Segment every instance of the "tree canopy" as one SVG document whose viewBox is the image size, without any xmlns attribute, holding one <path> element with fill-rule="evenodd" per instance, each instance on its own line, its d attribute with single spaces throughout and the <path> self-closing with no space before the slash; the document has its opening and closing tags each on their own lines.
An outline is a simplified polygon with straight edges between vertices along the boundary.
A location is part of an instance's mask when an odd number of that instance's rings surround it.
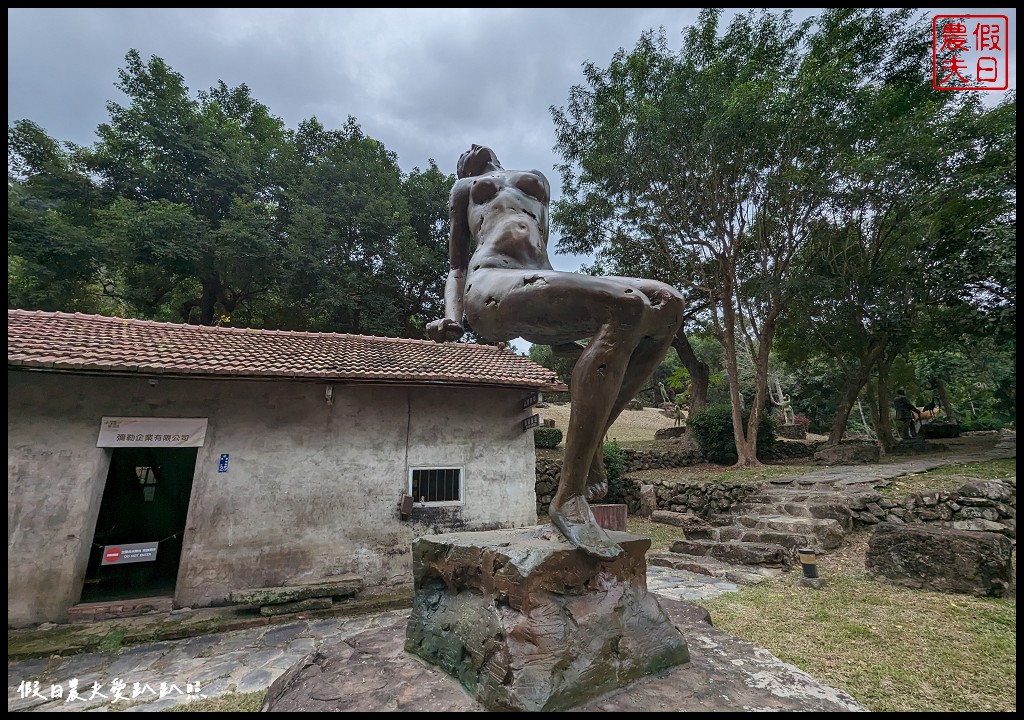
<svg viewBox="0 0 1024 720">
<path fill-rule="evenodd" d="M 432 159 L 426 171 L 401 172 L 394 154 L 364 133 L 353 117 L 339 130 L 328 130 L 312 117 L 292 131 L 243 85 L 232 88 L 222 82 L 193 96 L 182 77 L 157 56 L 147 60 L 131 49 L 116 86 L 128 101 L 106 104 L 110 119 L 97 128 L 98 141 L 88 148 L 59 143 L 30 121 L 18 121 L 9 128 L 9 306 L 98 312 L 169 321 L 399 336 L 424 337 L 423 325 L 438 315 L 447 251 L 447 197 L 455 177 L 442 174 Z"/>
<path fill-rule="evenodd" d="M 571 88 L 567 105 L 553 108 L 564 195 L 551 214 L 567 251 L 596 253 L 594 272 L 650 275 L 674 284 L 688 294 L 690 331 L 710 332 L 722 343 L 740 464 L 756 464 L 756 427 L 769 401 L 769 363 L 778 335 L 792 363 L 827 357 L 843 368 L 830 440 L 841 439 L 850 410 L 869 380 L 884 375 L 896 357 L 934 329 L 926 318 L 938 308 L 964 308 L 959 316 L 1002 320 L 1011 315 L 1015 288 L 1008 272 L 1016 257 L 1005 240 L 1015 237 L 1015 161 L 1006 119 L 1015 116 L 1014 96 L 994 111 L 983 108 L 974 93 L 939 92 L 931 87 L 931 31 L 929 19 L 908 9 L 831 9 L 798 24 L 788 12 L 753 11 L 737 15 L 723 28 L 720 10 L 702 9 L 696 24 L 684 30 L 681 51 L 670 51 L 664 31 L 645 33 L 632 50 L 620 50 L 606 67 L 585 63 L 586 84 Z M 749 420 L 744 428 L 741 358 L 750 358 L 754 379 Z M 968 282 L 953 281 L 948 275 L 967 272 Z M 888 405 L 882 391 L 875 414 Z"/>
</svg>

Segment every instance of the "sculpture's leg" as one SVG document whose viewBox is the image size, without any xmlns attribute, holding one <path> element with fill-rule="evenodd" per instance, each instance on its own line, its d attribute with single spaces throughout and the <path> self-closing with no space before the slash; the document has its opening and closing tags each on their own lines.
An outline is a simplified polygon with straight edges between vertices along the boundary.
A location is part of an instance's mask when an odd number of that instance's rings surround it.
<svg viewBox="0 0 1024 720">
<path fill-rule="evenodd" d="M 678 293 L 659 283 L 647 284 L 643 281 L 633 281 L 646 291 L 650 286 L 650 297 L 638 307 L 642 312 L 630 322 L 609 322 L 595 335 L 574 368 L 571 387 L 585 390 L 572 393 L 569 426 L 560 484 L 548 512 L 552 521 L 571 543 L 597 556 L 614 557 L 620 550 L 595 520 L 586 500 L 603 496 L 607 491 L 603 460 L 603 441 L 607 429 L 641 388 L 663 359 L 682 318 L 682 300 Z M 634 312 L 637 307 L 633 298 L 622 305 Z"/>
<path fill-rule="evenodd" d="M 608 492 L 608 484 L 604 461 L 604 440 L 611 426 L 640 390 L 646 381 L 664 358 L 667 348 L 645 339 L 633 354 L 624 376 L 622 388 L 609 416 L 602 438 L 602 442 L 597 448 L 589 470 L 585 495 L 587 500 L 592 502 L 604 498 Z"/>
<path fill-rule="evenodd" d="M 597 522 L 586 500 L 586 484 L 593 458 L 602 445 L 604 431 L 632 351 L 632 332 L 621 326 L 608 324 L 599 330 L 577 362 L 572 375 L 572 387 L 576 389 L 571 395 L 569 424 L 560 482 L 549 508 L 550 521 L 572 545 L 598 557 L 613 558 L 622 550 Z"/>
<path fill-rule="evenodd" d="M 668 285 L 648 280 L 588 276 L 551 270 L 522 271 L 484 268 L 471 270 L 465 296 L 467 317 L 474 331 L 490 339 L 522 337 L 528 341 L 570 350 L 574 339 L 591 336 L 576 364 L 571 381 L 570 416 L 560 483 L 548 510 L 551 521 L 572 545 L 598 557 L 616 557 L 622 550 L 596 521 L 585 496 L 593 464 L 597 489 L 604 483 L 603 460 L 595 461 L 610 423 L 639 390 L 661 360 L 682 319 L 682 297 Z"/>
<path fill-rule="evenodd" d="M 586 499 L 591 502 L 604 498 L 609 490 L 604 463 L 604 445 L 603 440 L 611 426 L 641 389 L 663 360 L 671 345 L 672 340 L 682 320 L 682 300 L 675 291 L 657 282 L 637 280 L 633 282 L 650 297 L 652 311 L 649 315 L 650 333 L 642 338 L 630 358 L 619 393 L 608 417 L 602 439 L 591 462 L 585 495 Z"/>
<path fill-rule="evenodd" d="M 607 495 L 609 488 L 604 462 L 604 449 L 602 444 L 596 452 L 590 466 L 585 493 L 585 496 L 588 502 L 594 502 L 602 499 Z"/>
</svg>

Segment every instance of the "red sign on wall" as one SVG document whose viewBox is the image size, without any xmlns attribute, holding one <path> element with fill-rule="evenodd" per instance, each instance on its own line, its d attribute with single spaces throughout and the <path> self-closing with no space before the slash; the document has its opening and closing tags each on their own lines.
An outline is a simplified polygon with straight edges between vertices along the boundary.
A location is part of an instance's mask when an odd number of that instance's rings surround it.
<svg viewBox="0 0 1024 720">
<path fill-rule="evenodd" d="M 126 544 L 104 547 L 102 557 L 101 565 L 121 565 L 131 563 L 155 561 L 159 542 Z"/>
<path fill-rule="evenodd" d="M 1007 15 L 985 15 L 968 14 L 964 15 L 933 15 L 933 87 L 937 90 L 1008 90 L 1009 58 L 1008 54 L 1009 36 L 1009 21 Z"/>
</svg>

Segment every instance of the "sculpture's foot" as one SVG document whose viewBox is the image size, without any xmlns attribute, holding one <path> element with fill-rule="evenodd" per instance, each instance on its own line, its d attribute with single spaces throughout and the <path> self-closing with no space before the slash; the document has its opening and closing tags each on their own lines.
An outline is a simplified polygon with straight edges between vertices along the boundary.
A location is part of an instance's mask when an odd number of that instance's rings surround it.
<svg viewBox="0 0 1024 720">
<path fill-rule="evenodd" d="M 552 523 L 572 545 L 594 556 L 606 559 L 617 557 L 623 550 L 597 522 L 584 497 L 578 496 L 570 499 L 557 508 L 553 505 L 548 511 Z"/>
</svg>

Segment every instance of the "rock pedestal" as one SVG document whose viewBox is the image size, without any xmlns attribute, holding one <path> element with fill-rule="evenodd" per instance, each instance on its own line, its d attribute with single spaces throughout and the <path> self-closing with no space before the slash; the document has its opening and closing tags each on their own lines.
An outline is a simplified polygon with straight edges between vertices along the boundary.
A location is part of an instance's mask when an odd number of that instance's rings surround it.
<svg viewBox="0 0 1024 720">
<path fill-rule="evenodd" d="M 806 426 L 801 424 L 797 424 L 784 424 L 779 427 L 778 434 L 781 437 L 789 439 L 801 440 L 806 439 Z"/>
<path fill-rule="evenodd" d="M 418 538 L 413 544 L 414 604 L 407 626 L 405 650 L 444 670 L 488 711 L 555 711 L 576 707 L 601 694 L 625 686 L 639 678 L 690 662 L 687 642 L 646 586 L 646 554 L 651 540 L 622 532 L 608 531 L 624 550 L 614 560 L 599 559 L 569 545 L 552 526 L 540 526 L 513 530 L 444 534 Z"/>
</svg>

